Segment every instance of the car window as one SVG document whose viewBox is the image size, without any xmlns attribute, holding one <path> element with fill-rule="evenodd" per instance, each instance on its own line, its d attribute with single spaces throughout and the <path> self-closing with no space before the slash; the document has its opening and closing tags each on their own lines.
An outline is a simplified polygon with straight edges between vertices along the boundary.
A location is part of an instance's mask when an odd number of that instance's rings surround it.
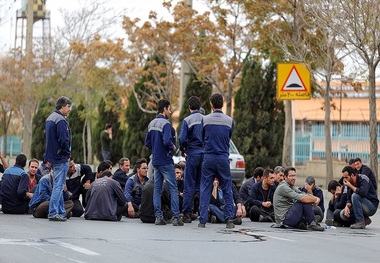
<svg viewBox="0 0 380 263">
<path fill-rule="evenodd" d="M 230 143 L 229 151 L 230 155 L 231 153 L 234 154 L 239 154 L 239 153 L 235 145 L 232 141 L 231 139 L 230 141 L 229 145 Z"/>
</svg>

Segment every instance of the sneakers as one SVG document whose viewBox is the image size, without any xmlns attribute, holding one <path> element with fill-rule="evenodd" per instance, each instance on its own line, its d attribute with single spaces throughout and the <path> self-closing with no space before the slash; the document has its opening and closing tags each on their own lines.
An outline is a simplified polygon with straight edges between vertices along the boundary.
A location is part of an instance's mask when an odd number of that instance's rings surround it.
<svg viewBox="0 0 380 263">
<path fill-rule="evenodd" d="M 198 226 L 200 228 L 205 228 L 205 224 L 203 223 L 199 223 Z"/>
<path fill-rule="evenodd" d="M 217 223 L 217 219 L 215 215 L 211 215 L 210 220 L 211 223 Z"/>
<path fill-rule="evenodd" d="M 233 222 L 234 225 L 241 225 L 242 223 L 242 218 L 240 217 L 238 217 L 234 219 Z"/>
<path fill-rule="evenodd" d="M 157 217 L 156 216 L 155 225 L 166 225 L 167 223 L 163 218 Z"/>
<path fill-rule="evenodd" d="M 324 231 L 325 229 L 325 228 L 319 225 L 320 224 L 315 221 L 314 221 L 309 225 L 308 224 L 307 229 L 311 231 Z"/>
<path fill-rule="evenodd" d="M 350 228 L 353 229 L 365 229 L 366 226 L 365 221 L 364 219 L 363 221 L 357 222 L 356 223 L 351 225 Z"/>
<path fill-rule="evenodd" d="M 184 224 L 184 223 L 180 217 L 177 217 L 173 219 L 173 226 L 183 226 Z"/>
<path fill-rule="evenodd" d="M 49 221 L 63 222 L 67 221 L 67 218 L 66 217 L 62 217 L 58 215 L 55 216 L 51 218 L 49 218 Z"/>
<path fill-rule="evenodd" d="M 327 226 L 342 227 L 342 224 L 339 222 L 337 222 L 332 219 L 327 219 L 326 218 L 325 223 Z"/>
<path fill-rule="evenodd" d="M 372 220 L 368 217 L 366 217 L 364 218 L 365 224 L 366 226 L 370 224 L 371 224 Z"/>
<path fill-rule="evenodd" d="M 192 219 L 190 215 L 188 213 L 184 213 L 182 220 L 184 223 L 192 223 Z"/>
<path fill-rule="evenodd" d="M 66 216 L 67 220 L 68 219 L 72 217 L 72 211 L 70 211 Z"/>
<path fill-rule="evenodd" d="M 226 224 L 226 228 L 231 229 L 235 227 L 234 222 L 233 224 L 233 219 L 227 219 Z"/>
<path fill-rule="evenodd" d="M 259 222 L 272 222 L 274 221 L 270 218 L 272 217 L 267 216 L 264 216 L 260 215 Z"/>
</svg>

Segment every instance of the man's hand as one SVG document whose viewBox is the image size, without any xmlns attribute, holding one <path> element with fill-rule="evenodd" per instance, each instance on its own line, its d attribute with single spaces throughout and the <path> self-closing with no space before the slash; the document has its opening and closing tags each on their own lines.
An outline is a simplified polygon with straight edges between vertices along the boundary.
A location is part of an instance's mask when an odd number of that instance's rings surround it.
<svg viewBox="0 0 380 263">
<path fill-rule="evenodd" d="M 182 157 L 186 157 L 186 155 L 185 151 L 181 151 L 181 155 Z"/>
<path fill-rule="evenodd" d="M 341 186 L 337 186 L 334 194 L 335 198 L 338 198 L 342 193 L 342 187 Z"/>
<path fill-rule="evenodd" d="M 133 206 L 131 202 L 128 202 L 128 214 L 130 218 L 134 218 L 135 216 L 135 212 Z"/>
<path fill-rule="evenodd" d="M 262 206 L 268 208 L 272 206 L 272 203 L 269 201 L 265 201 L 267 202 L 262 202 Z"/>
<path fill-rule="evenodd" d="M 350 216 L 350 208 L 346 205 L 344 209 L 344 214 L 348 219 Z"/>
</svg>

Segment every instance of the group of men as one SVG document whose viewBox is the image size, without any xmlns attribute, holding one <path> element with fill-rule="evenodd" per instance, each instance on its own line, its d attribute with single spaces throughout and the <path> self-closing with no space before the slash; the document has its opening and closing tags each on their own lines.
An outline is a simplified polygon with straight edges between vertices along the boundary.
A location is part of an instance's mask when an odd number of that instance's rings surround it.
<svg viewBox="0 0 380 263">
<path fill-rule="evenodd" d="M 152 162 L 154 170 L 154 197 L 155 225 L 166 225 L 161 206 L 161 197 L 164 179 L 168 187 L 170 195 L 174 226 L 181 226 L 185 223 L 191 223 L 193 219 L 193 202 L 199 176 L 200 175 L 200 189 L 199 222 L 198 227 L 204 228 L 209 218 L 210 199 L 213 189 L 215 177 L 218 181 L 219 187 L 224 200 L 222 221 L 226 223 L 226 228 L 233 228 L 236 213 L 232 193 L 232 183 L 229 160 L 229 142 L 233 133 L 234 125 L 233 119 L 222 112 L 223 102 L 223 96 L 219 93 L 214 93 L 210 98 L 212 113 L 206 116 L 200 112 L 201 106 L 200 98 L 194 96 L 188 99 L 188 104 L 191 114 L 183 120 L 179 136 L 179 145 L 182 156 L 186 156 L 186 164 L 184 173 L 183 200 L 182 209 L 183 219 L 180 215 L 178 190 L 172 156 L 177 149 L 173 134 L 173 128 L 168 120 L 171 113 L 171 106 L 169 100 L 159 100 L 158 105 L 158 116 L 149 124 L 145 144 L 152 152 Z"/>
<path fill-rule="evenodd" d="M 242 222 L 241 218 L 247 216 L 254 222 L 274 222 L 275 227 L 288 227 L 321 231 L 325 229 L 318 224 L 324 219 L 325 210 L 322 190 L 317 186 L 313 177 L 307 177 L 304 186 L 299 188 L 295 187 L 296 171 L 295 167 L 256 168 L 252 177 L 245 182 L 238 192 L 232 183 L 229 160 L 229 144 L 234 128 L 233 119 L 222 112 L 223 96 L 217 92 L 210 97 L 212 113 L 206 116 L 200 112 L 201 106 L 200 98 L 193 96 L 187 101 L 191 114 L 183 120 L 179 136 L 179 149 L 186 160 L 184 172 L 181 165 L 173 166 L 173 154 L 177 149 L 174 129 L 169 121 L 171 106 L 168 100 L 160 100 L 157 105 L 158 115 L 149 124 L 145 139 L 145 145 L 152 151 L 151 160 L 154 171 L 154 180 L 148 178 L 148 161 L 143 158 L 136 160 L 133 172 L 129 176 L 130 164 L 129 158 L 120 158 L 119 169 L 113 174 L 111 161 L 102 161 L 94 174 L 88 164 L 75 164 L 71 158 L 71 133 L 66 117 L 70 111 L 71 101 L 65 97 L 60 97 L 57 102 L 56 109 L 46 120 L 46 150 L 43 162 L 40 167 L 37 159 L 30 160 L 28 172 L 23 171 L 27 160 L 24 154 L 17 155 L 15 166 L 9 168 L 1 154 L 2 164 L 0 168 L 4 174 L 1 181 L 0 194 L 3 212 L 16 214 L 31 213 L 36 217 L 47 218 L 51 221 L 65 221 L 71 216 L 81 217 L 83 213 L 85 219 L 120 221 L 122 215 L 132 218 L 140 218 L 143 222 L 164 225 L 170 222 L 175 226 L 181 226 L 194 220 L 194 197 L 199 195 L 199 227 L 204 228 L 207 222 L 224 222 L 229 229 Z M 353 229 L 364 228 L 372 221 L 368 218 L 376 213 L 379 201 L 376 193 L 377 185 L 374 173 L 357 158 L 342 170 L 343 176 L 340 182 L 332 181 L 327 188 L 333 195 L 327 211 L 326 224 L 337 225 L 350 225 Z M 112 139 L 112 131 L 108 133 L 108 139 Z"/>
</svg>

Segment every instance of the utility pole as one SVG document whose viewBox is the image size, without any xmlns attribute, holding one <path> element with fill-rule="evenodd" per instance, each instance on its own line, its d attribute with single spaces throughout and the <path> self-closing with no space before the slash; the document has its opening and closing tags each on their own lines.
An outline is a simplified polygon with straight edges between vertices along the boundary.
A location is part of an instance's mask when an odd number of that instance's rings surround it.
<svg viewBox="0 0 380 263">
<path fill-rule="evenodd" d="M 33 29 L 34 19 L 33 4 L 34 0 L 27 0 L 26 15 L 27 20 L 26 41 L 26 62 L 25 80 L 24 84 L 25 90 L 24 92 L 25 96 L 25 100 L 23 106 L 23 137 L 22 150 L 29 160 L 31 153 L 32 129 L 32 109 L 28 94 L 32 93 L 33 68 L 31 63 L 33 58 Z"/>
<path fill-rule="evenodd" d="M 179 107 L 180 111 L 182 110 L 184 97 L 186 89 L 186 87 L 190 79 L 190 74 L 191 74 L 189 65 L 187 61 L 183 60 L 181 62 L 180 85 L 179 103 Z M 192 9 L 192 0 L 185 0 L 185 3 L 188 8 Z"/>
</svg>

